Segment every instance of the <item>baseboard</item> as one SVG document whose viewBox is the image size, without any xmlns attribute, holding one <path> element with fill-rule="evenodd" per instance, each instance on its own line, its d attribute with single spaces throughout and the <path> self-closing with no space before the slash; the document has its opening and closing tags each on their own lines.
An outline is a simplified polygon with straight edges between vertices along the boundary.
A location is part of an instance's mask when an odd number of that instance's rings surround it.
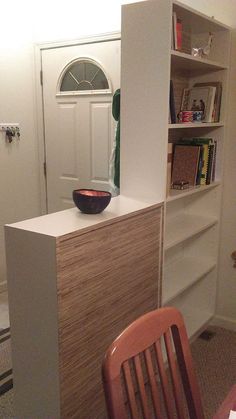
<svg viewBox="0 0 236 419">
<path fill-rule="evenodd" d="M 231 330 L 236 332 L 236 319 L 226 317 L 218 315 L 216 315 L 212 318 L 211 323 L 211 325 L 213 325 L 225 328 L 226 329 Z"/>
<path fill-rule="evenodd" d="M 7 291 L 7 282 L 5 281 L 1 282 L 0 283 L 0 294 Z"/>
</svg>

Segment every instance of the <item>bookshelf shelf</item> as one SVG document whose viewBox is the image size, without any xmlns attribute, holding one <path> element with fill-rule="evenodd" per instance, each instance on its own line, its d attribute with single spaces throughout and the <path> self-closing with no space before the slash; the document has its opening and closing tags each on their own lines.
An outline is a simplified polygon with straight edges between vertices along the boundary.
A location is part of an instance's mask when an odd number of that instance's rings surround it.
<svg viewBox="0 0 236 419">
<path fill-rule="evenodd" d="M 181 71 L 179 70 L 192 71 L 199 73 L 197 74 L 202 73 L 216 71 L 224 70 L 228 69 L 228 66 L 220 64 L 219 62 L 216 62 L 208 59 L 195 57 L 189 54 L 185 53 L 179 51 L 171 50 L 171 65 L 175 67 L 176 70 Z"/>
<path fill-rule="evenodd" d="M 162 294 L 163 296 L 163 305 L 168 303 L 183 292 L 190 287 L 196 282 L 202 279 L 206 275 L 213 270 L 216 266 L 216 262 L 211 258 L 201 258 L 185 257 L 173 262 L 166 266 L 165 271 L 165 278 L 163 282 Z"/>
<path fill-rule="evenodd" d="M 171 190 L 169 195 L 166 200 L 167 204 L 175 200 L 182 199 L 193 194 L 197 194 L 217 187 L 221 184 L 220 183 L 219 181 L 215 182 L 214 182 L 209 185 L 205 185 L 192 187 L 186 190 L 175 190 L 173 189 Z"/>
<path fill-rule="evenodd" d="M 169 221 L 169 223 L 167 219 L 166 230 L 166 235 L 164 249 L 167 250 L 181 243 L 198 234 L 215 225 L 219 220 L 215 217 L 206 217 L 197 215 L 189 214 L 183 214 L 178 215 Z"/>
<path fill-rule="evenodd" d="M 184 123 L 168 124 L 168 128 L 171 129 L 184 129 L 197 128 L 197 129 L 212 128 L 223 127 L 225 123 L 221 122 L 216 122 L 206 123 L 198 122 L 196 123 Z"/>
</svg>

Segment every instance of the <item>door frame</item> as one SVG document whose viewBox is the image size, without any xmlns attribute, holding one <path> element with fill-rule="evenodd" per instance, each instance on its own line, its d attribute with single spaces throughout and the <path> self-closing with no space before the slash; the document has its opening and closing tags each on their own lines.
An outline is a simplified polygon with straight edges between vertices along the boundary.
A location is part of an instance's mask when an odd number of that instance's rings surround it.
<svg viewBox="0 0 236 419">
<path fill-rule="evenodd" d="M 34 73 L 35 95 L 35 103 L 36 115 L 35 115 L 38 158 L 39 166 L 39 199 L 41 214 L 47 214 L 47 200 L 46 177 L 46 157 L 45 134 L 44 114 L 43 95 L 43 82 L 42 59 L 42 52 L 45 50 L 65 47 L 90 44 L 113 41 L 114 40 L 121 40 L 121 32 L 112 32 L 110 33 L 72 40 L 57 42 L 57 41 L 48 43 L 36 44 L 34 48 L 34 57 L 35 69 Z"/>
</svg>

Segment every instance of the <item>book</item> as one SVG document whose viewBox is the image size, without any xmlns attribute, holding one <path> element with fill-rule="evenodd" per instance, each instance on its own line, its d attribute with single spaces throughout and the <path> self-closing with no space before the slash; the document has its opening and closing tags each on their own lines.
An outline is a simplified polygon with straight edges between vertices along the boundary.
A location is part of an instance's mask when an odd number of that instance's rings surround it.
<svg viewBox="0 0 236 419">
<path fill-rule="evenodd" d="M 170 88 L 169 101 L 170 113 L 170 117 L 171 123 L 176 123 L 176 111 L 175 106 L 174 91 L 173 82 L 174 81 L 170 80 Z"/>
<path fill-rule="evenodd" d="M 172 18 L 172 22 L 173 42 L 173 46 L 175 50 L 181 50 L 182 48 L 182 29 L 183 31 L 182 24 L 182 20 L 178 18 L 176 12 L 173 12 Z"/>
<path fill-rule="evenodd" d="M 212 168 L 212 172 L 211 181 L 214 182 L 216 177 L 216 166 L 217 150 L 217 140 L 214 140 L 214 150 L 213 157 Z"/>
<path fill-rule="evenodd" d="M 173 48 L 176 49 L 177 49 L 177 16 L 176 12 L 173 12 L 172 17 L 172 23 L 173 39 Z"/>
<path fill-rule="evenodd" d="M 194 186 L 196 183 L 199 162 L 199 158 L 201 146 L 197 145 L 193 145 L 189 146 L 190 145 L 175 144 L 174 149 L 172 167 L 172 183 L 183 181 L 187 181 L 189 184 L 189 186 Z"/>
<path fill-rule="evenodd" d="M 209 185 L 211 182 L 213 162 L 214 150 L 214 144 L 210 144 L 209 147 L 209 154 L 208 163 L 206 179 L 206 185 Z"/>
<path fill-rule="evenodd" d="M 219 122 L 220 120 L 220 111 L 221 105 L 222 87 L 222 83 L 217 81 L 216 82 L 212 81 L 209 82 L 196 83 L 195 82 L 194 87 L 197 87 L 212 86 L 216 87 L 215 98 L 214 102 L 213 117 L 213 122 Z"/>
<path fill-rule="evenodd" d="M 199 157 L 202 157 L 202 162 L 200 178 L 200 182 L 196 184 L 204 185 L 206 184 L 207 170 L 208 166 L 209 152 L 209 145 L 213 143 L 213 142 L 212 138 L 200 137 L 194 137 L 192 138 L 186 138 L 180 139 L 178 143 L 183 144 L 197 145 L 201 145 L 203 150 L 202 151 L 202 155 Z"/>
<path fill-rule="evenodd" d="M 203 145 L 200 145 L 200 151 L 199 156 L 198 167 L 196 181 L 196 185 L 200 185 L 201 184 L 202 170 L 204 162 L 204 157 L 203 159 L 204 153 L 204 149 Z"/>
<path fill-rule="evenodd" d="M 177 39 L 177 48 L 175 49 L 180 50 L 182 49 L 182 22 L 178 17 L 177 19 L 176 25 Z"/>
<path fill-rule="evenodd" d="M 198 163 L 197 174 L 196 178 L 195 185 L 200 185 L 202 181 L 202 170 L 204 163 L 204 148 L 202 144 L 198 143 L 198 144 L 193 142 L 183 141 L 182 143 L 180 142 L 176 144 L 184 144 L 189 146 L 198 145 L 200 146 L 199 158 Z"/>
<path fill-rule="evenodd" d="M 203 86 L 195 87 L 188 89 L 184 89 L 183 92 L 181 106 L 181 111 L 186 110 L 196 110 L 203 111 L 203 117 L 202 122 L 212 122 L 214 117 L 214 107 L 216 90 L 216 86 L 210 86 L 206 85 L 208 86 Z"/>
<path fill-rule="evenodd" d="M 175 49 L 174 40 L 174 18 L 172 13 L 172 23 L 171 38 L 171 49 L 173 50 Z"/>
<path fill-rule="evenodd" d="M 173 143 L 168 143 L 168 148 L 167 165 L 167 181 L 166 196 L 168 196 L 171 188 L 171 179 L 172 161 L 173 147 Z"/>
</svg>

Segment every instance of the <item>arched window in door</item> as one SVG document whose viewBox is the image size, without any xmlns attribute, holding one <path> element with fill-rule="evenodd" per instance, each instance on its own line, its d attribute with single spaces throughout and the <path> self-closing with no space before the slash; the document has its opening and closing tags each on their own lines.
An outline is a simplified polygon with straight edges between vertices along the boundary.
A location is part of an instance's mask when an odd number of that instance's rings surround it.
<svg viewBox="0 0 236 419">
<path fill-rule="evenodd" d="M 68 66 L 64 69 L 60 78 L 59 85 L 59 92 L 62 94 L 67 92 L 71 94 L 100 93 L 111 93 L 111 87 L 108 79 L 106 76 L 104 71 L 99 64 L 92 60 L 87 58 L 80 58 L 68 64 Z"/>
</svg>

